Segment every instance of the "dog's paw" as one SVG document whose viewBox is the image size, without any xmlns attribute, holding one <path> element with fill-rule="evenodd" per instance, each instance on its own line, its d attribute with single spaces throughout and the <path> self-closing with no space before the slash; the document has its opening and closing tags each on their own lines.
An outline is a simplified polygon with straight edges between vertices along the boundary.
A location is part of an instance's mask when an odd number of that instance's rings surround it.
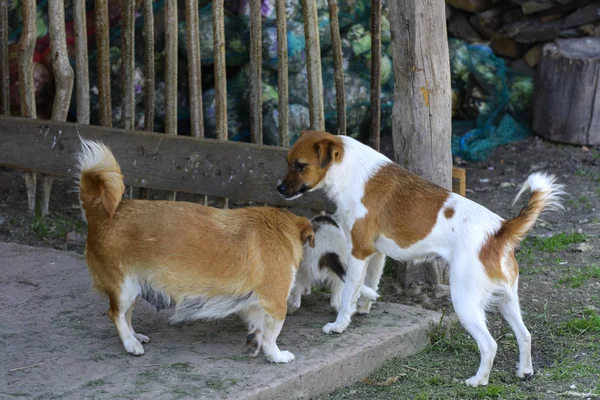
<svg viewBox="0 0 600 400">
<path fill-rule="evenodd" d="M 519 368 L 517 371 L 516 376 L 519 378 L 524 379 L 528 379 L 532 377 L 534 373 L 533 370 L 534 369 L 530 367 L 528 368 Z"/>
<path fill-rule="evenodd" d="M 336 333 L 340 334 L 344 332 L 347 327 L 347 325 L 345 326 L 336 322 L 332 322 L 325 325 L 322 329 L 323 333 L 327 334 Z"/>
<path fill-rule="evenodd" d="M 372 305 L 372 301 L 368 301 L 363 303 L 359 302 L 359 303 L 357 306 L 356 314 L 359 315 L 367 315 L 371 312 L 370 311 Z"/>
<path fill-rule="evenodd" d="M 139 342 L 143 344 L 146 343 L 148 343 L 150 340 L 150 338 L 142 334 L 135 333 L 134 335 Z"/>
<path fill-rule="evenodd" d="M 144 354 L 144 350 L 142 344 L 136 339 L 132 339 L 125 341 L 123 344 L 126 351 L 131 354 L 136 356 L 140 356 Z"/>
<path fill-rule="evenodd" d="M 295 356 L 293 353 L 286 351 L 279 351 L 278 354 L 267 356 L 268 360 L 273 363 L 288 363 L 292 362 L 295 358 Z"/>
<path fill-rule="evenodd" d="M 465 385 L 472 387 L 485 386 L 489 383 L 487 378 L 478 378 L 477 376 L 473 376 L 465 381 Z"/>
</svg>

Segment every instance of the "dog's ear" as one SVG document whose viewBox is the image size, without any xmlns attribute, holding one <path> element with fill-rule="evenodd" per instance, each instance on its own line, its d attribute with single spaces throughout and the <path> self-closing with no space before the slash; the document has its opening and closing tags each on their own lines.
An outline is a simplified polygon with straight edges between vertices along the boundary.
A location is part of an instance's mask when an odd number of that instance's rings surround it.
<svg viewBox="0 0 600 400">
<path fill-rule="evenodd" d="M 314 144 L 315 149 L 319 162 L 320 168 L 325 168 L 333 161 L 337 160 L 340 154 L 340 150 L 337 143 L 332 140 L 333 139 L 326 138 Z"/>
<path fill-rule="evenodd" d="M 302 218 L 298 225 L 300 232 L 301 240 L 303 244 L 308 241 L 310 247 L 313 248 L 315 247 L 315 235 L 313 227 L 311 221 L 305 218 Z"/>
</svg>

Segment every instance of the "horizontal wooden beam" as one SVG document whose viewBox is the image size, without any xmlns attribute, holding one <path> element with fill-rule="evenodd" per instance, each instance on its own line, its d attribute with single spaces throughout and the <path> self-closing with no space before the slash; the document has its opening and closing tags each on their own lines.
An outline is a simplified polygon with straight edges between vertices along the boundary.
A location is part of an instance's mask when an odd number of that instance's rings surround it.
<svg viewBox="0 0 600 400">
<path fill-rule="evenodd" d="M 69 123 L 59 123 L 51 121 L 9 117 L 0 117 L 0 165 L 31 171 L 61 176 L 74 175 L 74 155 L 80 148 L 78 134 L 85 138 L 102 141 L 112 149 L 125 177 L 125 184 L 154 189 L 191 193 L 284 206 L 300 207 L 331 211 L 335 208 L 321 193 L 310 193 L 297 200 L 287 202 L 278 195 L 276 185 L 286 171 L 286 149 L 279 147 L 196 138 Z"/>
</svg>

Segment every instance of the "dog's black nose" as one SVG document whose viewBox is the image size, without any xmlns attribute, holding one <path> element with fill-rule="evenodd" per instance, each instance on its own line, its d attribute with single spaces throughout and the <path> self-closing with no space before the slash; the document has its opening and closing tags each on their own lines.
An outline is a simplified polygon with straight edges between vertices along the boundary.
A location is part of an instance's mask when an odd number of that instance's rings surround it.
<svg viewBox="0 0 600 400">
<path fill-rule="evenodd" d="M 286 194 L 286 192 L 288 188 L 286 183 L 284 182 L 277 186 L 278 193 L 279 192 L 281 194 Z"/>
</svg>

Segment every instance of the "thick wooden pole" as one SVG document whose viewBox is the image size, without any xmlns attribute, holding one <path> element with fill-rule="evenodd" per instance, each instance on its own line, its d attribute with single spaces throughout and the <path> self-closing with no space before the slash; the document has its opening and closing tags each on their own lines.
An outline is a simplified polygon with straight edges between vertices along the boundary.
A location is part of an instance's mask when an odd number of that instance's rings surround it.
<svg viewBox="0 0 600 400">
<path fill-rule="evenodd" d="M 380 103 L 381 87 L 381 70 L 380 66 L 381 62 L 381 0 L 372 0 L 371 5 L 371 29 L 372 35 L 371 58 L 370 105 L 371 103 L 370 115 L 370 138 L 369 143 L 371 147 L 378 151 L 380 150 L 380 129 L 381 107 Z"/>
<path fill-rule="evenodd" d="M 276 15 L 277 37 L 278 59 L 278 112 L 279 134 L 279 145 L 285 147 L 289 147 L 289 125 L 288 100 L 289 96 L 288 79 L 288 54 L 287 31 L 285 0 L 276 0 Z"/>
<path fill-rule="evenodd" d="M 336 102 L 338 135 L 346 135 L 346 114 L 343 63 L 340 34 L 338 12 L 337 0 L 328 0 L 328 4 L 332 45 L 332 51 L 334 63 L 334 73 L 336 96 Z"/>
<path fill-rule="evenodd" d="M 112 123 L 111 92 L 110 79 L 110 57 L 109 46 L 110 48 L 109 29 L 108 0 L 95 0 L 96 26 L 97 58 L 97 70 L 98 88 L 99 96 L 98 100 L 99 106 L 99 117 L 100 125 L 111 127 Z"/>
<path fill-rule="evenodd" d="M 395 161 L 409 170 L 449 190 L 452 190 L 451 123 L 451 97 L 450 72 L 444 0 L 396 0 L 390 2 L 390 18 L 394 75 L 395 79 L 394 104 L 392 122 Z M 447 279 L 447 269 L 444 263 L 431 263 L 418 266 L 411 262 L 405 266 L 403 283 L 405 287 L 414 282 L 423 281 L 431 283 L 441 283 Z"/>
<path fill-rule="evenodd" d="M 319 32 L 316 0 L 302 0 L 306 43 L 306 56 L 308 80 L 308 95 L 309 109 L 310 129 L 324 131 L 325 129 L 324 106 L 322 76 Z"/>
<path fill-rule="evenodd" d="M 177 135 L 177 101 L 178 57 L 178 12 L 176 0 L 166 0 L 165 5 L 165 57 L 166 61 L 165 68 L 165 85 L 166 89 L 165 98 L 166 115 L 165 120 L 165 134 Z M 176 191 L 168 192 L 168 200 L 176 201 Z"/>
</svg>

